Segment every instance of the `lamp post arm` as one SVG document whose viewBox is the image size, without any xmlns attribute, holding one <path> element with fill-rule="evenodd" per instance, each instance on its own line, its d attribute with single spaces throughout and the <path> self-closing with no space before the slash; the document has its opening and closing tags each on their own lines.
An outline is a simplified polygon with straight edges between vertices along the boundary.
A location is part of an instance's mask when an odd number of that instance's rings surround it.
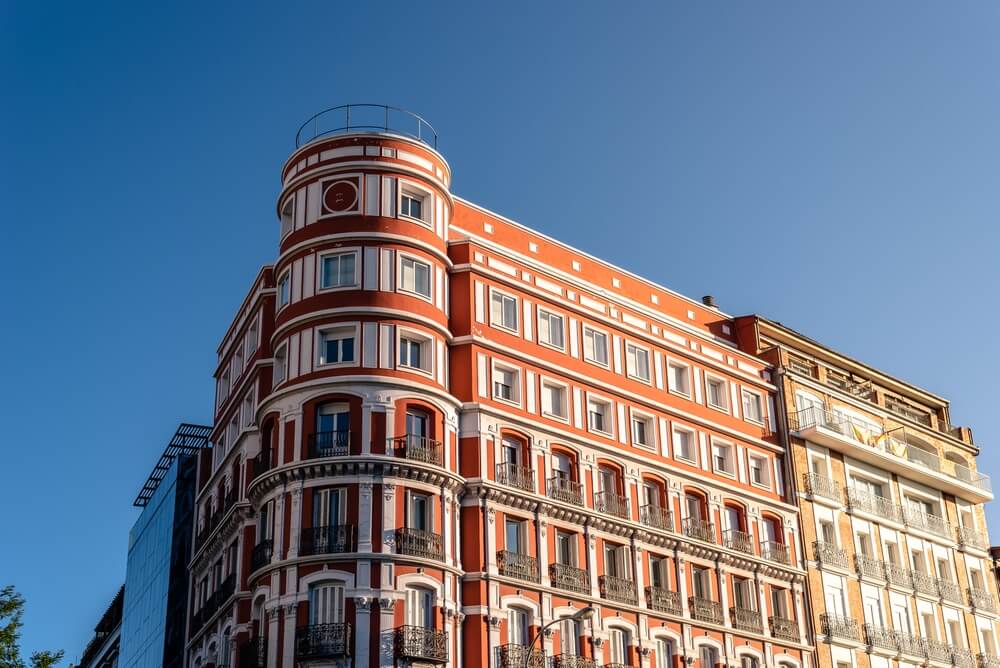
<svg viewBox="0 0 1000 668">
<path fill-rule="evenodd" d="M 535 643 L 544 633 L 546 629 L 562 621 L 562 619 L 554 619 L 543 625 L 534 635 L 528 645 L 527 648 L 524 661 L 522 668 L 528 668 L 529 663 L 532 650 Z"/>
</svg>

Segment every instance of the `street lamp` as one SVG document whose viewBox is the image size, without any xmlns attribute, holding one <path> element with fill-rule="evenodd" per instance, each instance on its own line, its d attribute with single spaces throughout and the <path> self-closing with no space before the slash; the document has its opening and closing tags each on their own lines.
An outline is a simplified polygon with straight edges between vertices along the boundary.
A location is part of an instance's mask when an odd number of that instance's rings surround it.
<svg viewBox="0 0 1000 668">
<path fill-rule="evenodd" d="M 541 636 L 548 627 L 568 619 L 574 621 L 580 621 L 586 619 L 590 619 L 597 610 L 592 606 L 587 606 L 579 610 L 569 617 L 557 619 L 551 621 L 540 628 L 532 638 L 527 647 L 522 668 L 527 668 L 530 660 L 531 652 L 536 640 Z"/>
</svg>

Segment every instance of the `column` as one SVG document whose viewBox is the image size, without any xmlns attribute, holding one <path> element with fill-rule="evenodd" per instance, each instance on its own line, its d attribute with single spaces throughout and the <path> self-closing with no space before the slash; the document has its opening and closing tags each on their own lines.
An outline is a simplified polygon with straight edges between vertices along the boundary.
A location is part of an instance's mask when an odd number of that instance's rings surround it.
<svg viewBox="0 0 1000 668">
<path fill-rule="evenodd" d="M 385 641 L 391 634 L 395 626 L 394 617 L 394 607 L 396 603 L 396 599 L 383 598 L 379 598 L 380 617 L 379 632 L 382 639 L 380 643 L 380 652 L 379 665 L 383 668 L 393 668 L 394 664 L 394 643 Z M 358 667 L 364 664 L 357 663 Z"/>
<path fill-rule="evenodd" d="M 298 556 L 301 530 L 300 531 L 301 519 L 301 505 L 303 490 L 303 482 L 300 480 L 295 483 L 295 487 L 291 490 L 291 509 L 288 558 L 291 559 Z"/>
<path fill-rule="evenodd" d="M 487 500 L 483 500 L 483 508 L 485 509 L 484 516 L 487 522 L 485 544 L 487 573 L 491 575 L 497 575 L 498 571 L 496 558 L 497 548 L 495 519 L 496 511 Z"/>
<path fill-rule="evenodd" d="M 723 567 L 721 563 L 716 562 L 716 566 L 717 580 L 719 588 L 719 598 L 722 608 L 724 623 L 728 628 L 731 624 L 729 605 L 729 597 L 727 583 L 727 577 L 728 571 Z"/>
<path fill-rule="evenodd" d="M 303 416 L 301 410 L 291 414 L 294 418 L 294 422 L 295 442 L 293 446 L 293 457 L 296 461 L 300 461 L 306 458 L 305 443 L 306 436 L 303 432 Z"/>
<path fill-rule="evenodd" d="M 793 592 L 796 621 L 799 633 L 799 642 L 806 645 L 806 622 L 803 604 L 803 591 L 801 582 L 796 582 L 792 584 Z"/>
<path fill-rule="evenodd" d="M 755 570 L 754 575 L 754 584 L 757 595 L 758 609 L 761 615 L 764 635 L 770 637 L 771 635 L 771 630 L 766 613 L 767 609 L 767 603 L 765 590 L 759 578 L 759 574 Z"/>
<path fill-rule="evenodd" d="M 393 526 L 395 528 L 396 484 L 384 482 L 382 485 L 383 497 L 382 513 L 383 547 L 383 551 L 389 553 L 395 553 L 395 541 L 393 531 Z M 387 586 L 383 583 L 383 587 Z"/>
<path fill-rule="evenodd" d="M 266 609 L 266 613 L 268 626 L 268 638 L 272 640 L 267 644 L 267 666 L 277 666 L 277 660 L 279 647 L 277 642 L 274 641 L 278 636 L 280 605 L 275 605 L 273 608 Z"/>
<path fill-rule="evenodd" d="M 637 545 L 634 534 L 631 539 L 632 544 L 633 564 L 633 580 L 635 584 L 639 607 L 646 608 L 646 602 L 644 592 L 644 582 L 643 553 L 642 548 Z"/>
<path fill-rule="evenodd" d="M 359 483 L 359 505 L 358 528 L 358 552 L 371 552 L 372 550 L 372 501 L 373 485 L 370 476 L 365 476 Z"/>
<path fill-rule="evenodd" d="M 360 451 L 363 456 L 371 453 L 371 429 L 373 406 L 368 403 L 362 403 L 361 410 L 361 443 L 361 447 Z"/>
<path fill-rule="evenodd" d="M 273 546 L 271 558 L 271 564 L 281 559 L 280 555 L 283 554 L 285 542 L 284 529 L 284 516 L 285 494 L 283 489 L 275 501 L 275 509 L 273 542 Z"/>
<path fill-rule="evenodd" d="M 682 615 L 687 618 L 689 614 L 688 592 L 686 578 L 686 560 L 680 556 L 679 552 L 675 549 L 673 554 L 674 560 L 676 583 L 677 581 L 677 589 L 680 599 L 682 611 Z"/>
<path fill-rule="evenodd" d="M 536 537 L 536 551 L 538 567 L 542 586 L 546 587 L 550 586 L 550 579 L 548 569 L 548 564 L 547 521 L 543 519 L 540 513 L 536 510 L 535 515 Z M 544 610 L 541 618 L 544 618 Z"/>
<path fill-rule="evenodd" d="M 355 608 L 354 639 L 354 653 L 356 665 L 360 667 L 369 667 L 369 656 L 371 625 L 371 608 L 373 601 L 370 597 L 354 597 Z"/>
<path fill-rule="evenodd" d="M 297 603 L 292 603 L 283 606 L 284 612 L 284 635 L 283 639 L 282 662 L 283 666 L 294 666 L 294 651 L 295 633 L 297 622 Z"/>
<path fill-rule="evenodd" d="M 444 553 L 445 563 L 452 566 L 455 565 L 455 548 L 454 524 L 452 520 L 453 492 L 442 485 L 440 494 L 442 506 L 442 540 Z"/>
<path fill-rule="evenodd" d="M 592 529 L 589 521 L 585 526 L 585 540 L 587 552 L 587 563 L 585 567 L 590 577 L 591 585 L 591 595 L 596 598 L 600 598 L 599 583 L 597 569 L 596 546 L 596 539 L 592 534 Z"/>
</svg>

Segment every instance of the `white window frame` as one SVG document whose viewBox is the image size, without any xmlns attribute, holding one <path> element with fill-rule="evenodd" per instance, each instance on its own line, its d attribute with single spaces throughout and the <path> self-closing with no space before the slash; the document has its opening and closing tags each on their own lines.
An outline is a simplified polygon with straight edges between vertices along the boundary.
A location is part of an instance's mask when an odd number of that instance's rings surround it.
<svg viewBox="0 0 1000 668">
<path fill-rule="evenodd" d="M 692 382 L 692 372 L 691 365 L 672 358 L 667 358 L 667 381 L 668 391 L 673 394 L 687 398 L 691 398 L 692 394 L 691 390 Z M 675 385 L 672 372 L 674 368 L 684 369 L 684 373 L 686 389 L 678 389 Z"/>
<path fill-rule="evenodd" d="M 520 368 L 510 364 L 495 360 L 493 360 L 491 372 L 491 392 L 494 400 L 518 406 L 521 405 L 522 388 L 521 387 L 523 374 Z M 497 391 L 497 379 L 498 371 L 513 374 L 511 386 L 512 398 L 505 398 L 499 395 Z"/>
<path fill-rule="evenodd" d="M 537 309 L 537 320 L 536 327 L 538 334 L 538 344 L 563 352 L 566 350 L 566 317 L 550 309 L 539 306 Z M 562 341 L 561 346 L 551 342 L 552 323 L 551 318 L 559 318 L 559 330 Z M 543 318 L 547 321 L 550 341 L 543 340 L 541 323 Z"/>
<path fill-rule="evenodd" d="M 586 400 L 586 417 L 587 431 L 609 437 L 614 437 L 614 432 L 615 409 L 613 400 L 601 396 L 592 394 L 588 392 Z M 604 430 L 594 428 L 591 421 L 591 402 L 602 405 L 606 408 L 602 413 L 602 418 L 604 422 Z"/>
<path fill-rule="evenodd" d="M 349 367 L 359 366 L 360 338 L 360 325 L 356 323 L 333 325 L 316 329 L 316 366 L 324 368 Z M 325 345 L 328 334 L 338 334 L 332 338 L 340 340 L 350 338 L 354 339 L 353 359 L 349 361 L 333 362 L 324 362 Z"/>
<path fill-rule="evenodd" d="M 339 249 L 322 252 L 317 255 L 316 273 L 316 293 L 332 292 L 344 290 L 357 289 L 360 285 L 361 258 L 360 249 L 356 248 L 337 248 Z M 326 258 L 342 256 L 354 255 L 354 273 L 353 282 L 348 284 L 323 287 L 323 266 Z"/>
<path fill-rule="evenodd" d="M 712 438 L 710 444 L 710 449 L 711 463 L 713 472 L 726 477 L 736 478 L 735 452 L 735 444 L 720 439 Z M 718 467 L 716 461 L 716 447 L 726 450 L 727 454 L 726 458 L 730 470 L 723 469 Z"/>
<path fill-rule="evenodd" d="M 396 282 L 397 292 L 414 296 L 430 303 L 433 301 L 434 287 L 434 267 L 432 263 L 416 255 L 401 252 L 397 252 L 396 273 Z M 428 294 L 425 295 L 415 289 L 411 290 L 405 287 L 403 279 L 404 275 L 403 270 L 403 265 L 404 261 L 422 264 L 427 266 L 428 270 Z M 416 271 L 414 268 L 414 288 L 416 288 Z"/>
<path fill-rule="evenodd" d="M 626 375 L 630 378 L 648 385 L 652 383 L 653 366 L 652 353 L 649 348 L 639 345 L 631 341 L 625 341 Z M 646 377 L 639 376 L 635 368 L 633 351 L 644 354 L 646 361 Z"/>
<path fill-rule="evenodd" d="M 294 231 L 295 227 L 295 203 L 296 193 L 292 193 L 281 206 L 279 215 L 280 229 L 280 237 L 282 240 Z"/>
<path fill-rule="evenodd" d="M 284 342 L 275 349 L 272 373 L 272 384 L 276 386 L 286 381 L 288 377 L 288 346 Z"/>
<path fill-rule="evenodd" d="M 569 423 L 569 385 L 543 376 L 541 379 L 539 403 L 541 414 L 546 417 L 566 423 Z M 562 393 L 562 415 L 550 412 L 545 410 L 545 395 L 546 387 L 551 387 L 560 389 Z"/>
<path fill-rule="evenodd" d="M 704 375 L 705 393 L 705 406 L 728 414 L 730 410 L 729 384 L 728 380 L 720 376 L 706 372 Z M 723 404 L 719 405 L 712 403 L 710 399 L 711 394 L 710 389 L 710 384 L 714 382 L 722 383 L 722 392 Z"/>
<path fill-rule="evenodd" d="M 490 286 L 489 291 L 489 297 L 488 304 L 491 326 L 515 334 L 519 334 L 520 330 L 520 300 L 516 296 Z M 504 310 L 504 305 L 503 300 L 508 299 L 514 302 L 513 312 L 515 321 L 513 327 L 505 323 L 497 321 L 494 312 L 494 299 L 498 297 L 500 300 L 500 312 L 502 317 Z"/>
<path fill-rule="evenodd" d="M 433 194 L 431 190 L 413 181 L 399 179 L 396 205 L 397 217 L 402 219 L 416 222 L 432 229 L 434 224 L 433 199 Z M 402 203 L 404 195 L 412 199 L 419 199 L 421 203 L 421 217 L 415 217 L 402 213 Z"/>
<path fill-rule="evenodd" d="M 593 327 L 587 324 L 583 324 L 582 328 L 581 351 L 582 359 L 586 362 L 602 368 L 609 369 L 612 355 L 612 339 L 610 335 L 607 331 Z M 586 348 L 586 339 L 588 331 L 602 335 L 605 341 L 605 354 L 607 359 L 603 363 L 595 359 L 591 359 L 587 357 Z"/>
<path fill-rule="evenodd" d="M 630 411 L 630 435 L 634 446 L 652 450 L 656 450 L 657 446 L 657 421 L 654 415 L 632 408 Z M 636 438 L 635 422 L 643 422 L 646 435 L 647 443 L 639 442 Z"/>
<path fill-rule="evenodd" d="M 759 454 L 753 451 L 747 450 L 747 467 L 748 479 L 751 485 L 765 489 L 772 489 L 771 473 L 770 466 L 770 459 L 764 455 Z M 756 461 L 761 463 L 760 469 L 763 477 L 762 482 L 756 482 L 753 478 L 753 463 Z"/>
<path fill-rule="evenodd" d="M 673 424 L 671 432 L 671 445 L 673 449 L 674 459 L 688 463 L 697 466 L 698 454 L 697 432 L 693 429 Z M 681 455 L 678 445 L 677 434 L 680 433 L 686 434 L 689 438 L 689 447 L 692 457 L 688 458 Z"/>
<path fill-rule="evenodd" d="M 433 377 L 435 350 L 435 340 L 433 336 L 414 329 L 397 327 L 396 344 L 396 368 L 400 370 Z M 419 342 L 421 346 L 421 367 L 416 367 L 401 363 L 402 348 L 401 343 L 404 339 Z"/>
<path fill-rule="evenodd" d="M 744 387 L 740 392 L 741 404 L 741 409 L 745 420 L 752 423 L 762 425 L 764 424 L 766 415 L 765 401 L 762 394 Z M 746 399 L 747 395 L 756 398 L 757 405 L 759 412 L 759 418 L 752 417 L 746 409 Z"/>
<path fill-rule="evenodd" d="M 259 348 L 259 317 L 255 312 L 253 321 L 249 324 L 244 344 L 244 359 L 245 363 L 249 361 Z"/>
<path fill-rule="evenodd" d="M 277 310 L 280 311 L 291 303 L 292 286 L 290 269 L 286 269 L 278 278 L 276 295 L 277 299 Z M 282 302 L 282 284 L 287 281 L 287 299 Z"/>
</svg>

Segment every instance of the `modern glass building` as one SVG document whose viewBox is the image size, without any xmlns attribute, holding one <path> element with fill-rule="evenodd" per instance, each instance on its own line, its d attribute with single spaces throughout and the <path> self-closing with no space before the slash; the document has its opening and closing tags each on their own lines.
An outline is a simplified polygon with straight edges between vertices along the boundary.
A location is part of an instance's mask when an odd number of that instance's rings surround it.
<svg viewBox="0 0 1000 668">
<path fill-rule="evenodd" d="M 193 509 L 196 484 L 198 452 L 207 445 L 210 427 L 182 424 L 147 481 L 135 502 L 143 511 L 130 532 L 126 575 L 119 664 L 120 668 L 155 668 L 182 666 L 187 604 L 187 571 L 191 550 Z"/>
</svg>

